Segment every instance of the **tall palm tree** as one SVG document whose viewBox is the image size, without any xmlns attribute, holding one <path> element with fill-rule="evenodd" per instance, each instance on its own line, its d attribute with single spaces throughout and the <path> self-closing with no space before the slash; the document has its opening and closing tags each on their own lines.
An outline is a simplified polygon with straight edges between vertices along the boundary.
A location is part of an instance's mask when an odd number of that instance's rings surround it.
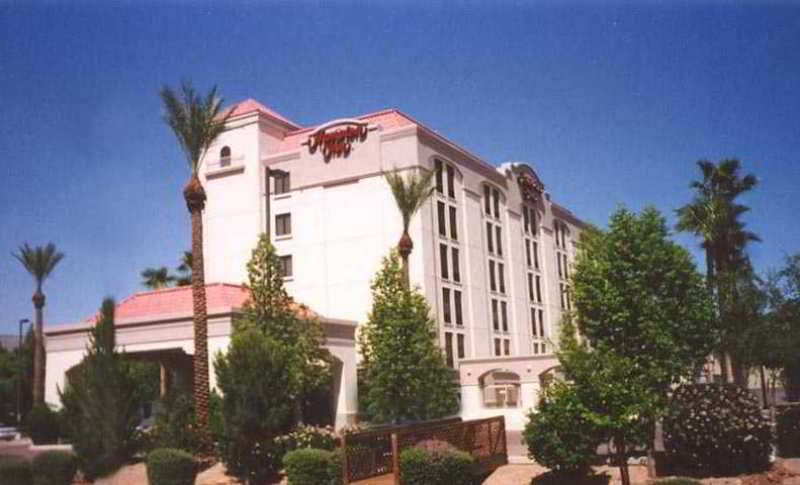
<svg viewBox="0 0 800 485">
<path fill-rule="evenodd" d="M 181 258 L 181 264 L 175 269 L 182 275 L 177 278 L 176 282 L 177 286 L 187 286 L 191 284 L 192 278 L 192 274 L 193 260 L 191 251 L 183 251 L 183 254 Z"/>
<path fill-rule="evenodd" d="M 141 272 L 141 277 L 144 279 L 142 284 L 149 289 L 154 290 L 165 288 L 170 286 L 176 281 L 176 277 L 170 274 L 167 267 L 163 266 L 159 268 L 148 268 Z"/>
<path fill-rule="evenodd" d="M 402 216 L 403 232 L 398 244 L 398 251 L 402 259 L 405 286 L 409 288 L 410 280 L 408 258 L 413 249 L 413 243 L 408 231 L 411 219 L 433 192 L 434 188 L 431 184 L 432 178 L 435 172 L 431 170 L 423 169 L 422 173 L 414 171 L 405 179 L 396 168 L 391 172 L 386 173 L 385 177 L 390 187 L 397 206 Z"/>
<path fill-rule="evenodd" d="M 728 308 L 735 306 L 736 292 L 733 275 L 746 258 L 745 250 L 747 243 L 760 240 L 754 233 L 745 230 L 745 224 L 738 218 L 750 208 L 736 202 L 737 197 L 753 188 L 757 183 L 756 176 L 749 174 L 742 177 L 738 174 L 742 164 L 736 159 L 725 159 L 717 165 L 705 159 L 697 162 L 702 175 L 702 180 L 691 182 L 690 187 L 696 191 L 692 201 L 676 211 L 679 219 L 676 230 L 690 232 L 704 239 L 700 245 L 705 251 L 706 269 L 709 288 L 716 296 L 717 312 L 723 327 L 723 339 L 719 358 L 723 380 L 729 381 L 726 351 L 730 346 L 729 339 L 735 336 L 725 334 L 725 329 L 728 325 Z"/>
<path fill-rule="evenodd" d="M 194 323 L 193 389 L 196 411 L 196 419 L 205 445 L 210 448 L 209 409 L 209 381 L 207 327 L 207 311 L 203 263 L 202 212 L 205 206 L 206 194 L 198 176 L 200 162 L 212 143 L 225 129 L 226 116 L 220 116 L 222 102 L 215 87 L 204 97 L 196 93 L 190 82 L 184 82 L 178 94 L 165 84 L 159 92 L 166 109 L 164 119 L 175 135 L 186 157 L 191 171 L 190 178 L 183 191 L 184 198 L 191 216 L 192 288 Z"/>
<path fill-rule="evenodd" d="M 45 304 L 45 296 L 42 292 L 42 286 L 44 281 L 63 258 L 64 254 L 58 251 L 53 243 L 48 243 L 44 248 L 40 246 L 32 248 L 26 243 L 20 246 L 18 253 L 11 253 L 34 278 L 36 283 L 36 289 L 32 298 L 35 309 L 34 352 L 33 399 L 34 404 L 44 403 L 45 369 L 45 355 L 43 335 L 43 308 Z"/>
</svg>

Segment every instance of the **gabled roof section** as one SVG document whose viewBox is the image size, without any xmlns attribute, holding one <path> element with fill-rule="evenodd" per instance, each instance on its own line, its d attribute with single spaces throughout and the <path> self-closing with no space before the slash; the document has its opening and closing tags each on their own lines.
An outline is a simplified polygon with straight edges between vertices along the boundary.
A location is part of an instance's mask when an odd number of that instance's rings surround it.
<svg viewBox="0 0 800 485">
<path fill-rule="evenodd" d="M 298 130 L 301 126 L 293 122 L 284 116 L 269 108 L 253 98 L 249 98 L 223 110 L 216 118 L 219 119 L 227 117 L 228 119 L 255 112 L 257 112 L 282 123 L 291 129 Z"/>
</svg>

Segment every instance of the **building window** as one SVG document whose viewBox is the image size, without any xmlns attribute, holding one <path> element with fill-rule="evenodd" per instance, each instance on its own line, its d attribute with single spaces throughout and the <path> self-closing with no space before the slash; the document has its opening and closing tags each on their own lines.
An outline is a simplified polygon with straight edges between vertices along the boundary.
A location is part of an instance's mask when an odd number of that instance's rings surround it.
<svg viewBox="0 0 800 485">
<path fill-rule="evenodd" d="M 562 253 L 563 261 L 564 278 L 567 279 L 569 278 L 569 268 L 568 263 L 567 254 L 564 253 L 563 255 Z"/>
<path fill-rule="evenodd" d="M 544 338 L 546 336 L 544 322 L 544 314 L 542 309 L 538 309 L 538 319 L 540 331 L 540 336 Z"/>
<path fill-rule="evenodd" d="M 538 332 L 537 317 L 537 309 L 533 308 L 530 309 L 531 320 L 531 324 L 532 336 L 535 338 L 540 336 Z"/>
<path fill-rule="evenodd" d="M 531 242 L 527 237 L 524 241 L 526 257 L 526 263 L 528 267 L 532 266 L 531 249 Z"/>
<path fill-rule="evenodd" d="M 275 215 L 275 226 L 276 236 L 282 236 L 291 235 L 291 214 L 289 213 Z"/>
<path fill-rule="evenodd" d="M 560 299 L 561 309 L 566 309 L 566 293 L 565 286 L 563 283 L 559 285 L 560 291 Z"/>
<path fill-rule="evenodd" d="M 452 256 L 452 276 L 454 282 L 460 282 L 460 273 L 459 250 L 456 248 L 451 248 Z"/>
<path fill-rule="evenodd" d="M 219 163 L 220 167 L 228 167 L 231 163 L 231 150 L 229 146 L 224 146 L 220 152 L 220 161 Z"/>
<path fill-rule="evenodd" d="M 509 356 L 510 354 L 510 340 L 507 339 L 503 341 L 504 347 L 504 355 Z"/>
<path fill-rule="evenodd" d="M 450 235 L 453 240 L 458 240 L 457 227 L 457 221 L 456 208 L 450 205 L 449 209 Z"/>
<path fill-rule="evenodd" d="M 448 249 L 446 244 L 440 244 L 440 254 L 441 276 L 444 279 L 449 279 L 448 265 L 447 261 L 448 257 Z"/>
<path fill-rule="evenodd" d="M 523 213 L 523 222 L 524 232 L 529 233 L 530 231 L 530 224 L 529 209 L 528 207 L 523 205 L 522 211 Z"/>
<path fill-rule="evenodd" d="M 451 323 L 451 318 L 450 295 L 450 289 L 446 288 L 442 288 L 443 308 L 443 319 L 446 324 Z"/>
<path fill-rule="evenodd" d="M 443 185 L 442 166 L 442 162 L 436 158 L 435 163 L 435 167 L 436 189 L 438 193 L 443 193 Z"/>
<path fill-rule="evenodd" d="M 499 291 L 501 293 L 505 293 L 504 271 L 504 266 L 502 263 L 498 263 L 497 266 L 498 273 Z"/>
<path fill-rule="evenodd" d="M 559 278 L 563 278 L 562 265 L 561 253 L 556 253 L 557 257 L 558 276 Z"/>
<path fill-rule="evenodd" d="M 281 275 L 284 277 L 290 277 L 293 275 L 292 260 L 292 255 L 286 255 L 284 256 L 280 256 L 279 261 Z"/>
<path fill-rule="evenodd" d="M 461 359 L 465 358 L 465 337 L 463 334 L 459 333 L 458 335 L 457 333 L 457 355 L 458 359 Z"/>
<path fill-rule="evenodd" d="M 541 283 L 541 279 L 540 275 L 536 275 L 535 277 L 536 289 L 536 300 L 538 303 L 542 303 Z"/>
<path fill-rule="evenodd" d="M 486 224 L 487 244 L 488 251 L 489 253 L 493 253 L 494 251 L 493 238 L 493 227 L 491 223 L 487 222 Z"/>
<path fill-rule="evenodd" d="M 438 221 L 438 226 L 439 235 L 443 237 L 447 236 L 446 223 L 445 204 L 441 201 L 437 201 Z"/>
<path fill-rule="evenodd" d="M 452 166 L 448 165 L 446 168 L 447 175 L 448 191 L 448 196 L 452 198 L 456 198 L 455 197 L 454 170 Z"/>
<path fill-rule="evenodd" d="M 487 215 L 491 215 L 491 189 L 488 185 L 484 185 L 484 208 L 485 212 Z"/>
<path fill-rule="evenodd" d="M 445 332 L 445 338 L 446 360 L 447 364 L 450 368 L 454 367 L 453 352 L 453 334 L 450 332 Z"/>
<path fill-rule="evenodd" d="M 495 227 L 496 232 L 496 236 L 495 240 L 497 248 L 497 252 L 501 257 L 503 253 L 502 244 L 501 229 L 500 225 Z"/>
<path fill-rule="evenodd" d="M 489 262 L 490 291 L 497 291 L 497 288 L 495 274 L 495 263 L 492 259 Z"/>
<path fill-rule="evenodd" d="M 540 268 L 538 254 L 538 243 L 535 241 L 533 241 L 533 248 L 534 268 L 537 270 L 541 269 Z"/>
<path fill-rule="evenodd" d="M 458 326 L 463 326 L 462 300 L 462 295 L 460 290 L 454 290 L 453 293 L 454 300 L 455 320 L 455 324 Z"/>
<path fill-rule="evenodd" d="M 508 370 L 497 369 L 489 372 L 479 378 L 479 383 L 482 390 L 484 406 L 492 408 L 515 408 L 520 406 L 520 377 L 515 373 Z M 496 355 L 500 355 L 499 350 L 499 339 L 495 345 Z"/>
<path fill-rule="evenodd" d="M 493 299 L 491 300 L 492 314 L 493 328 L 495 331 L 499 331 L 499 327 L 498 300 Z"/>
<path fill-rule="evenodd" d="M 289 172 L 282 172 L 274 176 L 274 194 L 277 195 L 288 193 L 290 190 L 290 176 Z"/>
<path fill-rule="evenodd" d="M 534 289 L 533 280 L 534 276 L 532 273 L 528 273 L 527 275 L 528 289 L 529 297 L 529 301 L 533 302 L 534 301 Z"/>
<path fill-rule="evenodd" d="M 501 339 L 495 337 L 494 342 L 494 350 L 495 356 L 501 356 Z"/>
<path fill-rule="evenodd" d="M 503 332 L 508 332 L 508 321 L 507 308 L 507 304 L 505 301 L 501 301 L 500 304 L 502 324 L 502 328 Z"/>
<path fill-rule="evenodd" d="M 499 219 L 500 217 L 499 205 L 500 195 L 499 191 L 497 189 L 493 189 L 493 198 L 494 216 Z"/>
</svg>

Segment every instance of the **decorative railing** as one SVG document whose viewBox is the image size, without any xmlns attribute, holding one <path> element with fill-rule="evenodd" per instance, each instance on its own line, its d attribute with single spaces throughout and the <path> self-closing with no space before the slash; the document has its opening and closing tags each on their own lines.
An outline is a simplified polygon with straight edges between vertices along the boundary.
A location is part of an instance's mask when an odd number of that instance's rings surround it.
<svg viewBox="0 0 800 485">
<path fill-rule="evenodd" d="M 398 484 L 398 455 L 405 449 L 430 440 L 447 442 L 453 447 L 469 453 L 477 459 L 477 473 L 487 473 L 502 465 L 507 463 L 507 452 L 504 416 L 499 416 L 479 420 L 461 421 L 457 418 L 408 426 L 381 429 L 349 434 L 343 437 L 341 444 L 343 451 L 343 482 L 347 483 L 393 472 Z"/>
</svg>

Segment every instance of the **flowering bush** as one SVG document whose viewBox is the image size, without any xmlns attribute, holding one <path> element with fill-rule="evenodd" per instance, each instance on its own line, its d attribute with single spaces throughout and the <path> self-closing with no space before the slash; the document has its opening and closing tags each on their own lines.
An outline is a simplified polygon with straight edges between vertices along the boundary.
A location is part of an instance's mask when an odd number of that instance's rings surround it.
<svg viewBox="0 0 800 485">
<path fill-rule="evenodd" d="M 732 385 L 706 384 L 681 385 L 675 391 L 663 421 L 665 447 L 679 470 L 686 474 L 701 476 L 738 474 L 759 472 L 768 468 L 771 450 L 772 434 L 769 422 L 763 415 L 757 401 L 748 391 Z"/>
<path fill-rule="evenodd" d="M 282 450 L 284 454 L 294 450 L 306 448 L 312 448 L 324 450 L 333 450 L 336 446 L 336 435 L 331 426 L 318 427 L 301 424 L 289 433 L 278 437 L 275 440 L 277 447 Z"/>
</svg>

